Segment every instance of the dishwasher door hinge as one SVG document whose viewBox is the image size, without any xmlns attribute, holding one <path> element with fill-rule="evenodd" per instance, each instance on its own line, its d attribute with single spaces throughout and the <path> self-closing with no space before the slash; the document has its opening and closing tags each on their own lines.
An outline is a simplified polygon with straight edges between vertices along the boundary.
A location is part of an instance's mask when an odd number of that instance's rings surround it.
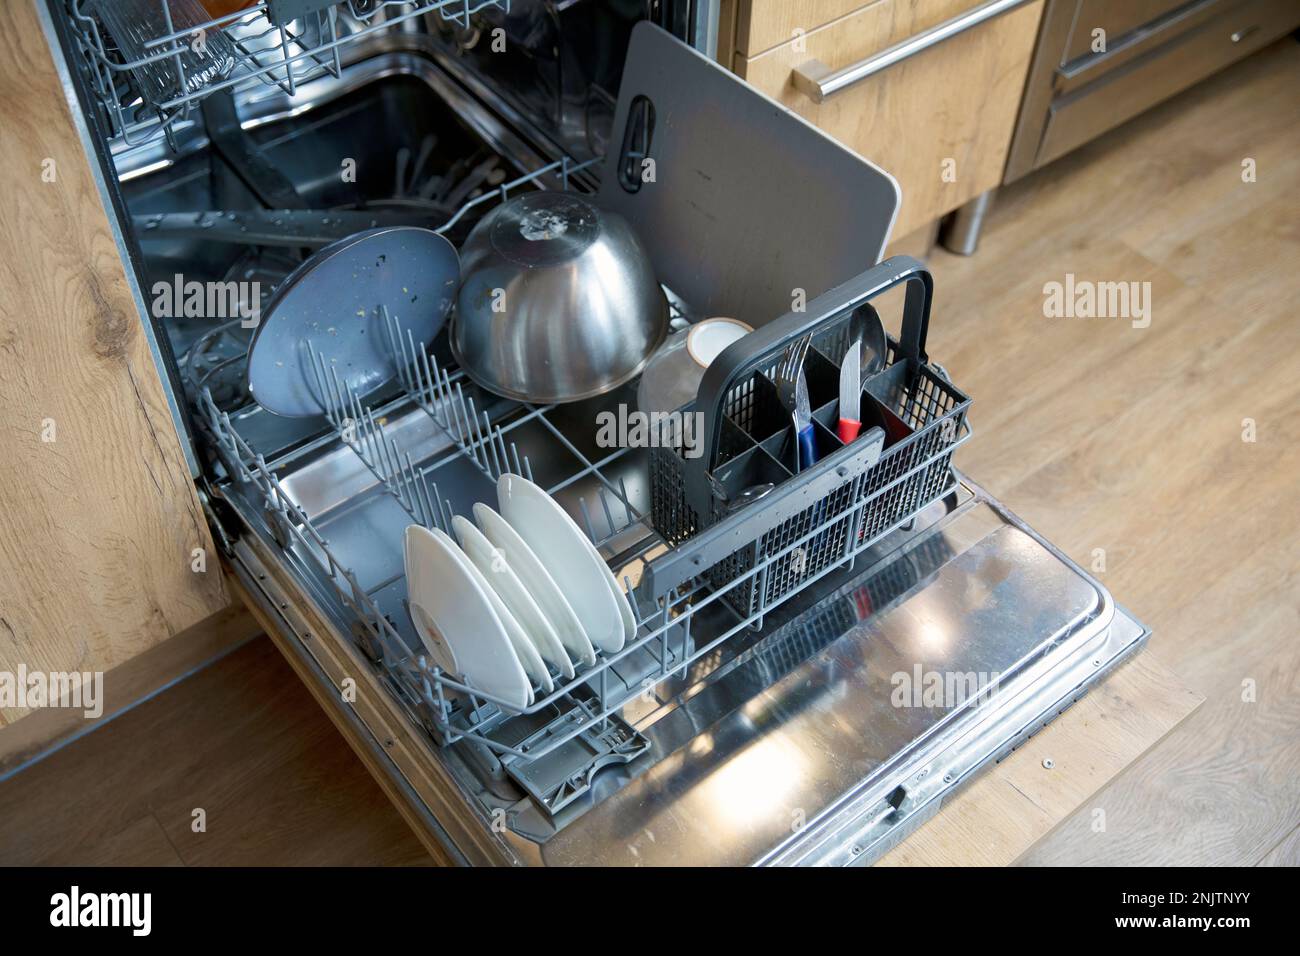
<svg viewBox="0 0 1300 956">
<path fill-rule="evenodd" d="M 214 542 L 223 556 L 230 558 L 234 556 L 234 545 L 239 536 L 237 532 L 233 534 L 226 529 L 239 527 L 238 518 L 222 499 L 213 497 L 203 485 L 199 485 L 196 489 L 199 501 L 212 533 Z"/>
</svg>

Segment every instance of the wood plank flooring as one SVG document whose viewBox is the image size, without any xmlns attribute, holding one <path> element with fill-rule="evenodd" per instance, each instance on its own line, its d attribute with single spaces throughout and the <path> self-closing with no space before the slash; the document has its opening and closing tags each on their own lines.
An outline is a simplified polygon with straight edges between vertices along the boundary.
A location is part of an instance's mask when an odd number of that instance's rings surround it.
<svg viewBox="0 0 1300 956">
<path fill-rule="evenodd" d="M 261 636 L 205 670 L 0 784 L 0 864 L 297 865 L 424 864 L 430 858 L 268 638 Z M 196 833 L 196 811 L 202 811 L 205 829 Z"/>
<path fill-rule="evenodd" d="M 1300 862 L 1300 570 L 1300 320 L 1300 45 L 1288 38 L 1000 194 L 978 254 L 967 260 L 936 251 L 932 259 L 938 290 L 929 350 L 975 398 L 972 419 L 979 434 L 963 448 L 962 466 L 1081 563 L 1095 570 L 1121 601 L 1155 629 L 1150 651 L 1207 702 L 1028 853 L 1022 863 L 1072 865 L 1145 863 L 1294 865 Z M 261 639 L 0 786 L 0 862 L 315 863 L 416 863 L 425 858 L 415 839 L 269 643 Z M 1151 282 L 1151 325 L 1135 329 L 1130 319 L 1050 319 L 1043 316 L 1044 284 L 1070 274 L 1091 282 Z M 192 810 L 207 809 L 207 833 L 192 832 Z M 1255 159 L 1257 181 L 1242 182 L 1242 161 Z M 1255 442 L 1242 441 L 1244 419 L 1254 420 Z M 1096 809 L 1104 810 L 1105 830 L 1095 832 Z"/>
<path fill-rule="evenodd" d="M 980 434 L 966 446 L 962 466 L 1088 568 L 1104 548 L 1102 580 L 1155 631 L 1150 649 L 1207 702 L 1032 851 L 1023 862 L 1067 865 L 1116 863 L 1247 864 L 1296 857 L 1300 807 L 1300 507 L 1300 324 L 1295 315 L 1300 290 L 1300 47 L 1289 38 L 1001 194 L 979 254 L 967 260 L 937 252 L 933 259 L 938 293 L 931 349 L 976 398 L 972 416 Z M 1050 319 L 1043 317 L 1043 285 L 1071 273 L 1079 280 L 1151 282 L 1151 323 L 1143 329 L 1124 319 Z M 1243 182 L 1245 159 L 1255 159 L 1257 181 Z M 1254 420 L 1255 442 L 1242 441 L 1247 419 Z M 1092 828 L 1097 808 L 1105 810 L 1105 831 Z"/>
</svg>

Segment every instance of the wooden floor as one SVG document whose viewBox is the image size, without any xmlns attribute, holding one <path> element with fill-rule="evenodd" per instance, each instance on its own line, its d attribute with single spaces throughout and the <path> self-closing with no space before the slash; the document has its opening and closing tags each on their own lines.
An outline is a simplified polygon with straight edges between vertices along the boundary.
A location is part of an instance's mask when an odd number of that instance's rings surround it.
<svg viewBox="0 0 1300 956">
<path fill-rule="evenodd" d="M 935 255 L 937 294 L 933 352 L 972 395 L 976 437 L 966 445 L 962 466 L 1087 568 L 1097 548 L 1105 551 L 1104 583 L 1155 632 L 1149 649 L 1206 700 L 1196 712 L 1037 847 L 1026 862 L 1042 864 L 1250 864 L 1300 860 L 1300 415 L 1300 47 L 1289 38 L 1001 194 L 979 252 L 972 259 Z M 1081 280 L 1151 282 L 1152 320 L 1144 330 L 1123 319 L 1051 319 L 1043 317 L 1043 285 L 1069 273 Z M 1243 182 L 1243 160 L 1255 160 L 1256 182 Z M 1246 418 L 1254 422 L 1256 441 L 1242 441 Z M 1105 831 L 1092 829 L 1097 808 L 1104 810 Z"/>
<path fill-rule="evenodd" d="M 0 863 L 66 865 L 287 865 L 418 864 L 430 858 L 269 639 L 261 636 L 206 669 L 0 784 Z M 196 810 L 203 810 L 204 831 L 196 832 Z"/>
<path fill-rule="evenodd" d="M 972 419 L 978 435 L 965 446 L 960 464 L 1103 581 L 1156 632 L 1149 649 L 1207 700 L 1191 717 L 1035 848 L 1025 862 L 1043 864 L 1300 864 L 1300 319 L 1300 45 L 1288 39 L 1000 194 L 977 256 L 933 255 L 938 294 L 929 350 L 975 398 Z M 423 858 L 418 844 L 268 642 L 262 639 L 0 785 L 0 862 L 321 863 L 416 863 Z M 1092 282 L 1151 282 L 1152 323 L 1142 330 L 1126 319 L 1049 319 L 1043 315 L 1044 285 L 1068 275 Z M 207 832 L 191 831 L 193 809 L 207 811 Z M 1256 182 L 1241 180 L 1246 159 L 1255 160 Z M 1255 441 L 1242 441 L 1245 419 L 1254 422 Z"/>
</svg>

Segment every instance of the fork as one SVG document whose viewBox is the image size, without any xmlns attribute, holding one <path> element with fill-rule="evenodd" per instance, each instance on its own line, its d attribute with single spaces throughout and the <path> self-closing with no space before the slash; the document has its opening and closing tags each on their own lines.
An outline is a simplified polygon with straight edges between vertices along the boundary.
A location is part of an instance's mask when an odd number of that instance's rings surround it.
<svg viewBox="0 0 1300 956">
<path fill-rule="evenodd" d="M 794 445 L 795 466 L 793 470 L 796 474 L 800 469 L 800 445 L 804 438 L 802 430 L 806 429 L 809 433 L 807 437 L 811 440 L 811 421 L 800 422 L 799 390 L 802 383 L 805 397 L 807 385 L 803 383 L 803 367 L 811 342 L 812 334 L 809 333 L 792 342 L 786 349 L 775 371 L 775 383 L 777 387 L 778 398 L 782 405 L 789 410 L 794 426 L 796 438 Z M 806 408 L 807 402 L 806 396 L 803 403 Z"/>
</svg>

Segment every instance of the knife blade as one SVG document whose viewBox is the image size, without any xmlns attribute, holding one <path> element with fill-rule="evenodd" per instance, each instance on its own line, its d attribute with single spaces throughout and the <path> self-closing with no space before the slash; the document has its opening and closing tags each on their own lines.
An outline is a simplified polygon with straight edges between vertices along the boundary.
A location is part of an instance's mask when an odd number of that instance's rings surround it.
<svg viewBox="0 0 1300 956">
<path fill-rule="evenodd" d="M 810 403 L 806 379 L 801 369 L 796 382 L 794 418 L 797 436 L 799 466 L 800 470 L 810 467 L 816 461 L 816 451 L 814 431 L 811 416 Z"/>
<path fill-rule="evenodd" d="M 839 407 L 837 433 L 840 440 L 847 445 L 858 437 L 861 427 L 861 353 L 860 342 L 856 340 L 851 342 L 841 364 L 839 388 Z"/>
</svg>

